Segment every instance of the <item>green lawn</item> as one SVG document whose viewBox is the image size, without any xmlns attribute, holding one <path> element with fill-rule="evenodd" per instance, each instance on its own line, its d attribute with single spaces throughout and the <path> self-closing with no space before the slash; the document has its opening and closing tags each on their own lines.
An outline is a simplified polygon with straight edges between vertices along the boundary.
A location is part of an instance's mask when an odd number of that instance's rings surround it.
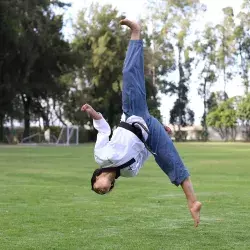
<svg viewBox="0 0 250 250">
<path fill-rule="evenodd" d="M 83 249 L 90 250 L 113 249 L 117 250 L 150 249 L 154 250 L 177 249 L 250 249 L 250 144 L 211 144 L 188 143 L 176 145 L 191 173 L 194 186 L 199 198 L 203 203 L 201 223 L 198 229 L 193 229 L 193 222 L 186 207 L 186 201 L 181 189 L 173 186 L 151 158 L 140 172 L 137 177 L 119 180 L 113 192 L 105 196 L 97 195 L 90 190 L 90 179 L 92 172 L 96 165 L 93 160 L 93 145 L 74 147 L 0 147 L 0 250 L 25 249 Z"/>
</svg>

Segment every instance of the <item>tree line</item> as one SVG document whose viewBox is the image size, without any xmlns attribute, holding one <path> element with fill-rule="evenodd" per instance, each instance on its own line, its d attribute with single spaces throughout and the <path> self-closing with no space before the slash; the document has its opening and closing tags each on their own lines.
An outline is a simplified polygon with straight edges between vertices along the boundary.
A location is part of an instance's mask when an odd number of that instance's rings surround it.
<svg viewBox="0 0 250 250">
<path fill-rule="evenodd" d="M 44 128 L 53 127 L 55 120 L 59 120 L 62 124 L 70 123 L 81 126 L 91 125 L 91 119 L 80 112 L 81 104 L 88 102 L 105 115 L 112 128 L 116 125 L 120 118 L 121 106 L 122 69 L 129 37 L 128 31 L 120 27 L 119 22 L 124 16 L 111 5 L 104 5 L 94 4 L 80 11 L 76 21 L 73 25 L 74 36 L 71 41 L 66 40 L 62 31 L 63 27 L 63 14 L 56 14 L 56 9 L 66 9 L 71 6 L 57 0 L 50 1 L 46 0 L 37 1 L 33 0 L 5 0 L 0 3 L 0 142 L 4 140 L 4 131 L 6 122 L 13 126 L 14 121 L 24 122 L 23 138 L 30 135 L 30 123 L 42 120 Z M 207 7 L 196 0 L 166 0 L 160 1 L 148 0 L 149 15 L 145 20 L 141 20 L 143 33 L 145 57 L 145 76 L 148 105 L 151 113 L 161 120 L 159 92 L 177 97 L 170 112 L 170 124 L 177 125 L 179 132 L 183 126 L 194 125 L 194 111 L 190 109 L 188 95 L 194 76 L 200 84 L 197 93 L 201 98 L 201 103 L 204 107 L 202 122 L 203 131 L 202 136 L 204 140 L 208 140 L 208 126 L 214 127 L 223 139 L 235 138 L 235 132 L 238 124 L 243 125 L 246 139 L 250 139 L 250 99 L 249 95 L 250 29 L 250 4 L 249 0 L 244 0 L 239 13 L 234 13 L 233 8 L 227 7 L 222 10 L 223 18 L 222 22 L 217 24 L 206 24 L 202 31 L 197 32 L 195 25 L 205 12 Z M 237 75 L 241 80 L 237 84 L 244 86 L 244 96 L 238 96 L 228 99 L 227 86 Z M 213 93 L 210 88 L 223 81 L 223 90 Z"/>
</svg>

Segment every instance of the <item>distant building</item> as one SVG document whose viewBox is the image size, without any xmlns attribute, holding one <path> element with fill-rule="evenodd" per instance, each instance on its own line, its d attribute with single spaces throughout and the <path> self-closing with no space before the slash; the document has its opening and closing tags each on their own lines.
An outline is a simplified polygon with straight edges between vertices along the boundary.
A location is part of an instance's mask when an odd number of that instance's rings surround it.
<svg viewBox="0 0 250 250">
<path fill-rule="evenodd" d="M 186 137 L 186 140 L 191 141 L 195 141 L 199 140 L 199 137 L 203 129 L 202 126 L 196 125 L 197 126 L 193 126 L 181 127 L 181 131 L 185 132 L 187 133 Z M 223 141 L 218 132 L 211 127 L 209 127 L 208 130 L 209 137 L 209 141 Z M 236 129 L 236 135 L 235 140 L 238 141 L 243 141 L 245 140 L 244 135 L 244 129 L 242 126 L 238 126 Z M 178 131 L 178 126 L 168 125 L 172 131 L 173 132 L 172 137 L 173 141 L 174 139 L 174 135 L 175 131 Z M 232 140 L 232 138 L 229 138 L 229 140 Z"/>
</svg>

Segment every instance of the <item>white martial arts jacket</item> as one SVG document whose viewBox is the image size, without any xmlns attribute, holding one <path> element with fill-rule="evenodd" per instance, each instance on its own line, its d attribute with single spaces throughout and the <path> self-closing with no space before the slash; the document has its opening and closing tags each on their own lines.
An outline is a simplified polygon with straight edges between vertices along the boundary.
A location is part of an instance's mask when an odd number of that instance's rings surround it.
<svg viewBox="0 0 250 250">
<path fill-rule="evenodd" d="M 96 145 L 95 143 L 94 154 L 95 160 L 100 167 L 103 168 L 117 167 L 127 162 L 133 158 L 135 159 L 135 162 L 129 166 L 120 170 L 120 175 L 124 177 L 132 177 L 137 175 L 144 162 L 148 159 L 150 153 L 147 149 L 142 141 L 132 132 L 124 128 L 118 127 L 114 130 L 111 140 L 108 139 L 111 133 L 111 130 L 109 125 L 103 117 L 102 119 L 98 120 L 93 120 L 94 128 L 98 131 Z M 145 121 L 141 117 L 135 116 L 130 116 L 126 121 L 127 123 L 131 124 L 134 122 L 139 122 L 147 128 Z M 145 140 L 147 139 L 148 135 L 146 131 L 142 128 L 142 133 Z M 125 117 L 124 113 L 120 121 L 125 121 Z"/>
</svg>

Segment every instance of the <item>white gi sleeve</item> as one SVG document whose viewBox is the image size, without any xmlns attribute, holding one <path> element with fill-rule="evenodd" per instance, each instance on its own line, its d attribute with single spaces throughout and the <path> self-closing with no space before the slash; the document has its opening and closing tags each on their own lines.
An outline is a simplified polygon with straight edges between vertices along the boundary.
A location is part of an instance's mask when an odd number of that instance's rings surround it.
<svg viewBox="0 0 250 250">
<path fill-rule="evenodd" d="M 98 131 L 97 138 L 95 146 L 95 149 L 99 149 L 105 146 L 109 141 L 109 137 L 111 133 L 111 130 L 109 125 L 105 119 L 104 118 L 97 120 L 93 120 L 93 124 L 95 129 Z"/>
<path fill-rule="evenodd" d="M 145 160 L 146 162 L 147 160 L 151 155 L 151 154 L 148 150 L 144 150 L 142 153 L 142 161 L 144 164 Z"/>
</svg>

